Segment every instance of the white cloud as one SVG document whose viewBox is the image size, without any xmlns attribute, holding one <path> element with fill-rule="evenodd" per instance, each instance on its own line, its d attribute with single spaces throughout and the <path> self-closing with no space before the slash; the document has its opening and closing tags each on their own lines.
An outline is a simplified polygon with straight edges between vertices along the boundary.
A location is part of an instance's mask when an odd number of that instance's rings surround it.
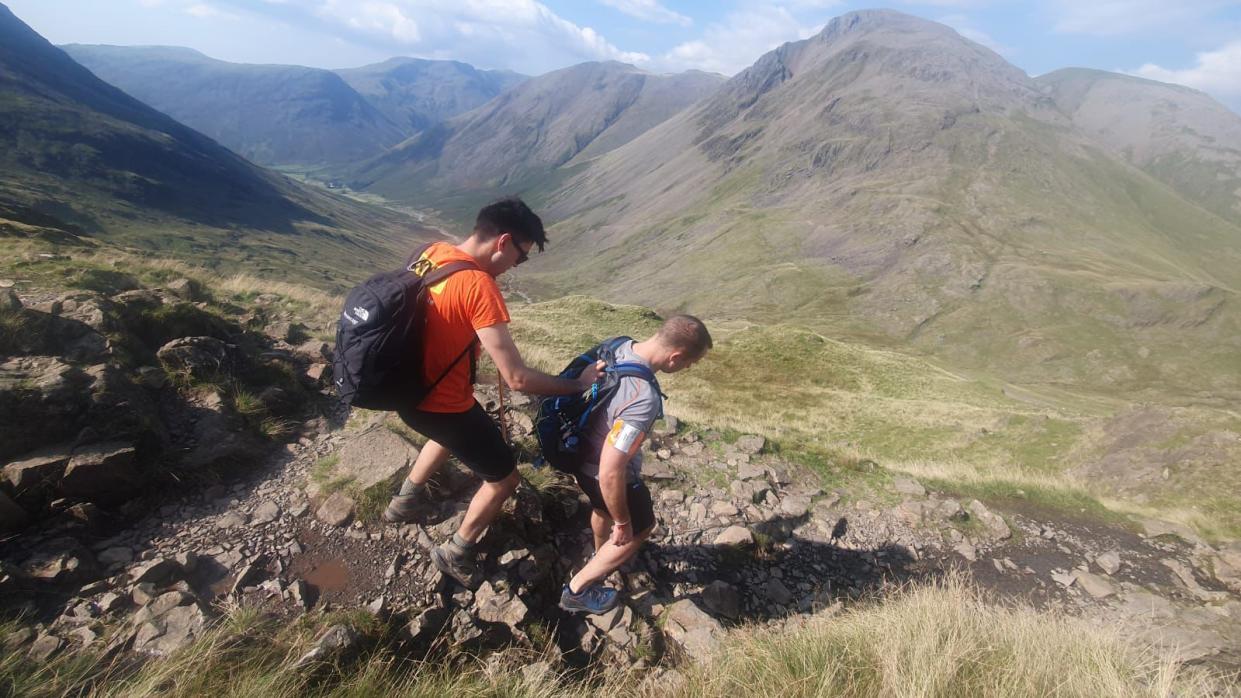
<svg viewBox="0 0 1241 698">
<path fill-rule="evenodd" d="M 720 22 L 709 25 L 700 38 L 680 44 L 660 58 L 660 64 L 670 70 L 698 69 L 732 75 L 748 67 L 763 54 L 786 42 L 804 39 L 815 33 L 821 26 L 804 24 L 786 7 L 752 5 L 730 13 Z"/>
<path fill-rule="evenodd" d="M 651 61 L 645 53 L 620 50 L 593 28 L 576 25 L 535 0 L 315 0 L 305 14 L 308 20 L 332 28 L 344 28 L 360 43 L 385 46 L 397 52 L 432 58 L 453 58 L 484 67 L 499 66 L 536 73 L 587 60 L 615 60 L 642 65 Z"/>
<path fill-rule="evenodd" d="M 206 3 L 196 3 L 189 6 L 184 9 L 185 13 L 195 17 L 206 19 L 219 19 L 232 20 L 239 19 L 236 15 L 226 12 Z"/>
<path fill-rule="evenodd" d="M 1194 67 L 1179 70 L 1166 68 L 1153 64 L 1146 64 L 1130 73 L 1141 77 L 1188 86 L 1211 94 L 1222 101 L 1230 103 L 1234 109 L 1241 105 L 1241 39 L 1230 43 L 1216 50 L 1198 53 Z"/>
<path fill-rule="evenodd" d="M 988 48 L 996 53 L 1008 57 L 1013 53 L 1013 49 L 1002 44 L 985 32 L 977 28 L 968 16 L 960 14 L 953 14 L 938 18 L 937 21 L 950 27 L 959 33 L 963 37 Z"/>
<path fill-rule="evenodd" d="M 1052 6 L 1056 15 L 1055 30 L 1064 33 L 1077 33 L 1101 36 L 1115 36 L 1151 30 L 1167 30 L 1169 26 L 1195 22 L 1205 19 L 1215 11 L 1230 4 L 1233 0 L 1095 0 L 1087 2 L 1080 0 L 1055 0 Z"/>
<path fill-rule="evenodd" d="M 692 19 L 676 12 L 662 5 L 656 0 L 599 0 L 603 4 L 614 8 L 626 14 L 642 20 L 656 23 L 677 24 L 684 26 L 692 25 Z"/>
</svg>

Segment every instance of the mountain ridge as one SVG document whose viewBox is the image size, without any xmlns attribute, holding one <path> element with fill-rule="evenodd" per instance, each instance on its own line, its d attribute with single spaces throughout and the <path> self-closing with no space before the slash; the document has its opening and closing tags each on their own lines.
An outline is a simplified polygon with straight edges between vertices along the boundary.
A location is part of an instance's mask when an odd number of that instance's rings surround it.
<svg viewBox="0 0 1241 698">
<path fill-rule="evenodd" d="M 104 82 L 24 24 L 4 4 L 0 9 L 0 186 L 0 235 L 78 236 L 150 250 L 200 256 L 207 265 L 243 264 L 251 268 L 289 271 L 316 284 L 337 286 L 383 259 L 396 256 L 416 238 L 431 235 L 402 216 L 303 186 L 252 164 L 203 135 Z"/>
<path fill-rule="evenodd" d="M 124 47 L 74 44 L 65 47 L 66 52 L 104 80 L 114 84 L 145 103 L 202 132 L 261 165 L 330 164 L 367 158 L 402 140 L 406 134 L 332 71 L 297 66 L 230 63 L 214 59 L 194 50 L 177 47 Z"/>
<path fill-rule="evenodd" d="M 866 11 L 837 17 L 816 36 L 774 49 L 701 102 L 566 176 L 546 197 L 560 254 L 523 268 L 531 291 L 541 297 L 589 289 L 604 299 L 752 318 L 791 318 L 829 329 L 954 355 L 960 363 L 1022 380 L 1091 382 L 1112 388 L 1150 383 L 1212 385 L 1207 366 L 1229 375 L 1227 354 L 1236 343 L 1240 230 L 1079 131 L 1039 84 L 994 53 L 935 23 L 889 11 Z M 1187 366 L 1175 356 L 1202 345 L 1211 357 L 1200 367 Z M 1194 326 L 1192 340 L 1173 329 L 1180 313 Z"/>
</svg>

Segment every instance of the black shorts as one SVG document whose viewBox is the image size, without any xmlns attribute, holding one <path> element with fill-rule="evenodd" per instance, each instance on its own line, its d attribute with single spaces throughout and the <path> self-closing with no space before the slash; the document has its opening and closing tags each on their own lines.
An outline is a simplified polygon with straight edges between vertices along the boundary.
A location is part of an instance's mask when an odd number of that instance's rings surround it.
<svg viewBox="0 0 1241 698">
<path fill-rule="evenodd" d="M 626 488 L 628 508 L 632 526 L 631 531 L 636 535 L 644 532 L 655 524 L 655 518 L 651 493 L 641 480 L 635 483 L 627 483 Z M 597 480 L 587 475 L 577 473 L 575 477 L 580 487 L 590 500 L 592 507 L 611 518 Z"/>
<path fill-rule="evenodd" d="M 469 410 L 459 413 L 440 413 L 409 409 L 398 410 L 398 415 L 410 428 L 443 446 L 472 471 L 487 482 L 498 482 L 508 477 L 516 468 L 515 460 L 498 427 L 478 403 Z"/>
</svg>

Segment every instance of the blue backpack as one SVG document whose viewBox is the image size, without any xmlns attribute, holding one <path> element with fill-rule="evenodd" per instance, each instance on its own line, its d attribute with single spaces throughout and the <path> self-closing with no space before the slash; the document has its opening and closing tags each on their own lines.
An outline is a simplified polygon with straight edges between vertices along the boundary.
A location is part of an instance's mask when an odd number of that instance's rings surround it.
<svg viewBox="0 0 1241 698">
<path fill-rule="evenodd" d="M 575 358 L 558 376 L 576 380 L 584 369 L 600 360 L 605 361 L 606 367 L 599 381 L 581 394 L 546 397 L 540 401 L 535 430 L 544 461 L 556 469 L 569 474 L 576 474 L 587 458 L 585 436 L 588 423 L 593 414 L 614 395 L 623 377 L 636 377 L 648 381 L 660 397 L 664 397 L 654 374 L 648 366 L 633 362 L 617 362 L 615 355 L 617 349 L 625 343 L 633 340 L 629 337 L 621 336 L 606 340 Z M 662 401 L 659 416 L 662 416 Z"/>
</svg>

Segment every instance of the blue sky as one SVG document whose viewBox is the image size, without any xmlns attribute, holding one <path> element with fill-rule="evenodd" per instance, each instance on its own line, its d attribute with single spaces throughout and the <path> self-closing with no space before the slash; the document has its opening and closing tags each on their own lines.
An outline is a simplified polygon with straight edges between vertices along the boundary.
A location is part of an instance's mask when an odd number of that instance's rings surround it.
<svg viewBox="0 0 1241 698">
<path fill-rule="evenodd" d="M 53 43 L 159 44 L 189 46 L 216 58 L 241 62 L 286 63 L 330 68 L 353 67 L 399 55 L 460 60 L 483 68 L 506 68 L 533 75 L 587 60 L 616 59 L 661 73 L 695 68 L 733 75 L 779 44 L 812 35 L 833 17 L 852 10 L 884 6 L 948 24 L 969 38 L 992 48 L 1032 76 L 1062 67 L 1082 66 L 1130 73 L 1202 89 L 1241 114 L 1241 0 L 894 0 L 885 5 L 847 0 L 722 0 L 718 2 L 663 0 L 99 0 L 0 0 Z"/>
</svg>

